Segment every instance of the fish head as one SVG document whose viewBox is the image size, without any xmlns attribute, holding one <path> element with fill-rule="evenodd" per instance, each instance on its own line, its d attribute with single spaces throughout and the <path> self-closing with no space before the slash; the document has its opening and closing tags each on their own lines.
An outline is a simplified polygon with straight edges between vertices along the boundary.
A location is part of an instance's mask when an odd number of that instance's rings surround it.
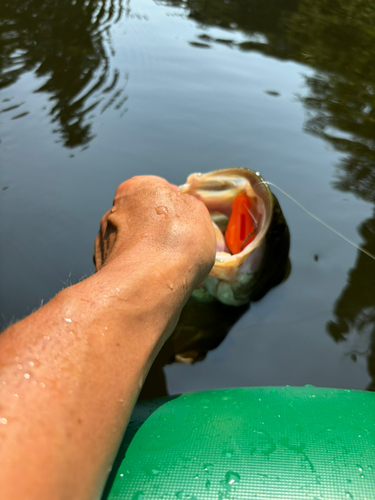
<svg viewBox="0 0 375 500">
<path fill-rule="evenodd" d="M 290 239 L 288 227 L 278 202 L 267 184 L 259 174 L 248 169 L 242 168 L 232 168 L 205 173 L 196 173 L 189 176 L 185 184 L 179 187 L 180 191 L 191 195 L 202 201 L 206 206 L 211 216 L 215 231 L 217 245 L 215 263 L 209 275 L 204 282 L 204 289 L 224 304 L 238 306 L 260 298 L 272 287 L 279 283 L 285 275 L 288 264 L 289 243 Z M 235 199 L 240 193 L 245 193 L 251 202 L 251 216 L 254 222 L 255 230 L 255 238 L 238 253 L 232 254 L 226 246 L 224 236 L 232 210 L 232 206 Z M 195 294 L 203 293 L 198 290 Z"/>
</svg>

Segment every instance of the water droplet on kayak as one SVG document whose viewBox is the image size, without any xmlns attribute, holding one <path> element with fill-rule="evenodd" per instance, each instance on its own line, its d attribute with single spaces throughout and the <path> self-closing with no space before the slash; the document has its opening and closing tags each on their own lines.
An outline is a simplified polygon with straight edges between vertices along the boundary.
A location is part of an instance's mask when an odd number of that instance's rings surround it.
<svg viewBox="0 0 375 500">
<path fill-rule="evenodd" d="M 345 491 L 345 497 L 349 499 L 354 499 L 353 495 L 351 493 L 347 491 L 346 493 Z"/>
<path fill-rule="evenodd" d="M 205 485 L 206 489 L 209 489 L 211 484 L 210 480 L 207 480 Z"/>
<path fill-rule="evenodd" d="M 237 473 L 232 471 L 228 471 L 226 474 L 225 479 L 226 484 L 232 485 L 240 481 L 240 475 Z"/>
<path fill-rule="evenodd" d="M 210 472 L 213 470 L 214 465 L 212 464 L 205 464 L 204 467 L 204 471 L 209 473 Z"/>
<path fill-rule="evenodd" d="M 167 208 L 164 206 L 157 206 L 156 209 L 156 213 L 159 215 L 163 215 L 167 218 L 169 217 Z"/>
<path fill-rule="evenodd" d="M 26 373 L 25 372 L 24 377 L 25 379 L 29 379 L 30 378 L 30 374 Z"/>
<path fill-rule="evenodd" d="M 6 425 L 8 421 L 7 420 L 5 417 L 1 417 L 3 418 L 0 418 L 0 424 L 5 425 Z"/>
<path fill-rule="evenodd" d="M 233 457 L 232 456 L 232 451 L 226 450 L 224 450 L 222 454 L 227 458 Z"/>
<path fill-rule="evenodd" d="M 180 500 L 181 499 L 183 498 L 183 490 L 176 492 L 175 497 L 176 495 L 176 498 Z"/>
<path fill-rule="evenodd" d="M 152 467 L 145 467 L 145 472 L 147 475 L 152 477 L 157 475 L 162 471 L 154 467 L 150 466 Z"/>
<path fill-rule="evenodd" d="M 133 500 L 144 500 L 144 493 L 141 491 L 136 492 L 133 496 L 132 499 Z"/>
</svg>

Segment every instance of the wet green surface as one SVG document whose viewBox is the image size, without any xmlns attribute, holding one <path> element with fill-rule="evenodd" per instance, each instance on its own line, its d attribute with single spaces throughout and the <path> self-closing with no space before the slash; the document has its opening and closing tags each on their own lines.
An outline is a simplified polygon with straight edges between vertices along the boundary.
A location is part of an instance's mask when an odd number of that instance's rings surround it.
<svg viewBox="0 0 375 500">
<path fill-rule="evenodd" d="M 375 5 L 368 0 L 353 1 L 265 0 L 158 2 L 151 0 L 123 1 L 3 0 L 0 5 L 0 236 L 0 318 L 3 325 L 26 314 L 55 294 L 63 285 L 92 272 L 93 241 L 102 215 L 108 208 L 118 183 L 139 173 L 159 174 L 180 185 L 189 173 L 236 166 L 254 169 L 304 204 L 307 209 L 371 253 L 375 255 L 375 125 L 374 46 Z M 366 389 L 375 387 L 375 262 L 309 217 L 275 188 L 291 234 L 291 274 L 287 280 L 241 314 L 228 312 L 228 322 L 219 321 L 226 309 L 197 319 L 193 346 L 179 333 L 160 358 L 147 396 L 232 386 L 305 385 Z M 205 360 L 193 365 L 173 364 L 160 369 L 182 351 L 185 356 Z"/>
<path fill-rule="evenodd" d="M 287 388 L 257 388 L 214 391 L 183 395 L 158 407 L 149 408 L 150 402 L 134 412 L 130 426 L 138 429 L 128 446 L 124 460 L 114 472 L 115 479 L 109 494 L 104 497 L 113 500 L 181 499 L 222 500 L 226 499 L 305 500 L 373 499 L 375 487 L 375 433 L 375 399 L 373 394 L 359 391 L 319 389 L 313 387 Z M 144 422 L 142 416 L 153 411 Z"/>
</svg>

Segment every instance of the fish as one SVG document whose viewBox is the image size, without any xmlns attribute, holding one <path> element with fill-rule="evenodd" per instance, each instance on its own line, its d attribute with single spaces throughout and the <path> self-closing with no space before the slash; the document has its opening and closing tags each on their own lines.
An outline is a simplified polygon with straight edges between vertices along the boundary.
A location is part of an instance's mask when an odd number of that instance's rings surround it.
<svg viewBox="0 0 375 500">
<path fill-rule="evenodd" d="M 279 203 L 277 199 L 259 173 L 246 168 L 229 168 L 205 173 L 194 173 L 189 175 L 185 183 L 179 187 L 179 192 L 190 194 L 203 202 L 209 211 L 215 232 L 216 240 L 216 251 L 215 262 L 211 271 L 200 289 L 193 292 L 194 296 L 203 300 L 208 293 L 225 305 L 238 306 L 260 299 L 272 288 L 280 283 L 289 275 L 291 267 L 289 258 L 290 240 L 289 229 Z M 248 234 L 243 233 L 246 226 Z M 229 246 L 233 247 L 231 252 Z"/>
</svg>

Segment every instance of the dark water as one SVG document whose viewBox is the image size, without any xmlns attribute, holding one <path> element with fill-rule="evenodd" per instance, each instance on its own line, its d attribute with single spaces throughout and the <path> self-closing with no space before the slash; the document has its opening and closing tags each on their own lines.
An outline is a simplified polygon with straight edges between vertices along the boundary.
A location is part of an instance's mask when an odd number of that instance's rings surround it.
<svg viewBox="0 0 375 500">
<path fill-rule="evenodd" d="M 238 166 L 259 170 L 265 179 L 287 191 L 310 211 L 370 253 L 375 254 L 375 4 L 369 0 L 197 0 L 158 2 L 151 0 L 2 0 L 0 7 L 0 129 L 1 321 L 3 326 L 33 310 L 66 285 L 92 272 L 93 243 L 102 214 L 109 208 L 117 184 L 136 174 L 158 174 L 179 185 L 189 173 Z M 291 231 L 291 274 L 287 280 L 245 311 L 211 310 L 207 315 L 221 320 L 219 335 L 203 347 L 207 358 L 192 365 L 171 363 L 164 368 L 169 393 L 221 387 L 291 384 L 375 389 L 375 261 L 319 224 L 275 189 Z M 182 340 L 177 349 L 189 350 Z M 155 376 L 163 386 L 162 371 Z M 171 360 L 171 351 L 160 364 Z"/>
</svg>

